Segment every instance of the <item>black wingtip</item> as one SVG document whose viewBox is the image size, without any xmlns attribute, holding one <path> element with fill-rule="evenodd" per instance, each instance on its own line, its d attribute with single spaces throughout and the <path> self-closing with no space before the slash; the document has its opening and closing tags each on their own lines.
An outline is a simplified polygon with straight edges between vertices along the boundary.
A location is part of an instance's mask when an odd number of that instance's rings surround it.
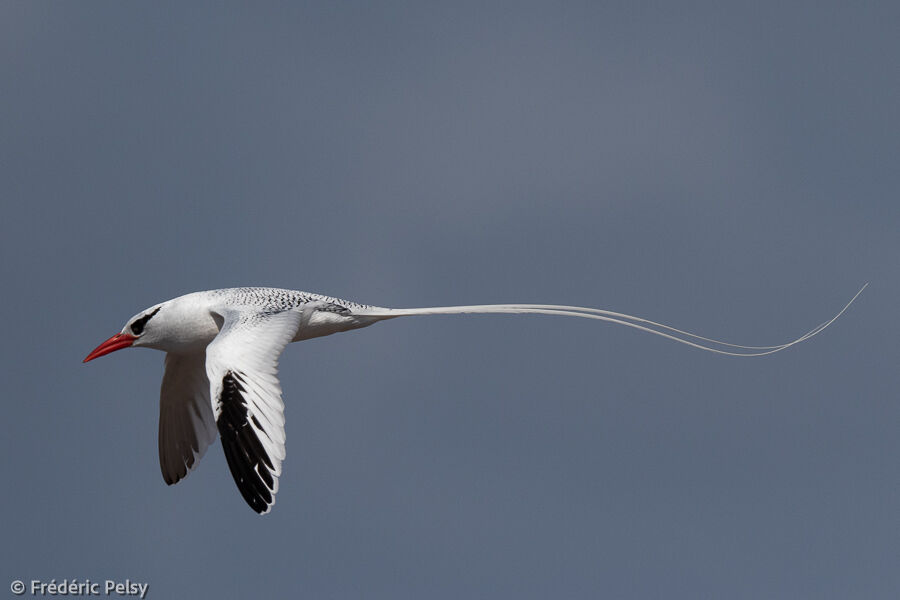
<svg viewBox="0 0 900 600">
<path fill-rule="evenodd" d="M 274 503 L 274 492 L 275 480 L 269 469 L 273 468 L 273 463 L 249 422 L 251 416 L 244 395 L 245 389 L 242 384 L 243 378 L 239 373 L 228 371 L 223 378 L 220 400 L 220 413 L 217 424 L 226 459 L 235 482 L 243 498 L 252 509 L 259 514 L 266 514 Z"/>
</svg>

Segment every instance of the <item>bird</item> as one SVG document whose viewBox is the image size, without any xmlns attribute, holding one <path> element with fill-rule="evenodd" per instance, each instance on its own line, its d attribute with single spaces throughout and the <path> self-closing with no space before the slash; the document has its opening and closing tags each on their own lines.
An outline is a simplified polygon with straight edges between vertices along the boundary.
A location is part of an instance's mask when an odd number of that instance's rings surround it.
<svg viewBox="0 0 900 600">
<path fill-rule="evenodd" d="M 819 333 L 840 317 L 869 284 L 865 285 L 835 316 L 792 341 L 774 346 L 746 346 L 718 341 L 643 318 L 607 310 L 575 306 L 544 304 L 496 304 L 395 309 L 368 305 L 314 293 L 267 287 L 243 287 L 194 292 L 154 305 L 129 318 L 122 330 L 99 345 L 83 359 L 85 363 L 121 349 L 140 346 L 166 352 L 161 389 L 158 440 L 159 461 L 164 481 L 170 486 L 182 480 L 194 469 L 218 434 L 233 478 L 242 497 L 256 513 L 267 514 L 274 504 L 285 457 L 285 424 L 281 386 L 277 375 L 279 358 L 287 344 L 370 326 L 377 322 L 408 316 L 466 314 L 534 314 L 585 318 L 626 326 L 706 351 L 731 356 L 760 356 L 780 352 Z"/>
</svg>

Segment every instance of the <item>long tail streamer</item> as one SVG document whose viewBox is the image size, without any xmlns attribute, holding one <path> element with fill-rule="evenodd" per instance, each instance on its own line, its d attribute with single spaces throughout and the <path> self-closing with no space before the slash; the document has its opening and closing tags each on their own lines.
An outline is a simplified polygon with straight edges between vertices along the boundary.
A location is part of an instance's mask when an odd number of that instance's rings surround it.
<svg viewBox="0 0 900 600">
<path fill-rule="evenodd" d="M 598 309 L 574 306 L 539 304 L 497 304 L 399 309 L 374 308 L 361 311 L 357 314 L 388 319 L 407 316 L 458 314 L 537 314 L 576 317 L 591 319 L 622 325 L 663 337 L 670 340 L 706 351 L 724 355 L 749 357 L 766 355 L 779 352 L 813 337 L 829 326 L 843 314 L 869 284 L 867 282 L 836 315 L 794 340 L 783 344 L 768 346 L 749 346 L 734 344 L 695 334 L 650 320 L 622 313 Z"/>
</svg>

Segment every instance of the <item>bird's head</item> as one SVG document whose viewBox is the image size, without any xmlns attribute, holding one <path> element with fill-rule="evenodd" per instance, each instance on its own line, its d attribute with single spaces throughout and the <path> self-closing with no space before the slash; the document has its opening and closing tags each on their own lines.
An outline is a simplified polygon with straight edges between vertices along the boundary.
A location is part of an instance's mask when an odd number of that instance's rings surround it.
<svg viewBox="0 0 900 600">
<path fill-rule="evenodd" d="M 152 347 L 162 341 L 166 331 L 165 323 L 166 319 L 164 314 L 166 302 L 149 308 L 130 318 L 121 331 L 98 346 L 82 362 L 87 362 L 123 348 L 145 346 Z"/>
</svg>

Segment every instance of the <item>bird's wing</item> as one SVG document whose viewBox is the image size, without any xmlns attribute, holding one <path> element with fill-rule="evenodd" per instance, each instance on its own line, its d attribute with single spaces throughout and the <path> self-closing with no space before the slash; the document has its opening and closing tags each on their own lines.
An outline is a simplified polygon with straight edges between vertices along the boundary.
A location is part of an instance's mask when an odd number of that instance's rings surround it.
<svg viewBox="0 0 900 600">
<path fill-rule="evenodd" d="M 259 514 L 267 513 L 273 504 L 285 451 L 284 417 L 280 383 L 277 378 L 277 365 L 280 354 L 298 331 L 303 313 L 299 311 L 265 312 L 253 309 L 230 309 L 215 311 L 224 320 L 219 333 L 207 348 L 206 373 L 209 380 L 212 409 L 230 470 L 243 498 Z"/>
<path fill-rule="evenodd" d="M 205 369 L 205 353 L 201 351 L 185 354 L 168 353 L 165 360 L 165 372 L 162 383 L 160 401 L 159 440 L 159 457 L 162 474 L 167 484 L 173 484 L 184 478 L 204 454 L 207 448 L 215 439 L 216 431 L 215 420 L 209 398 L 210 388 Z"/>
</svg>

